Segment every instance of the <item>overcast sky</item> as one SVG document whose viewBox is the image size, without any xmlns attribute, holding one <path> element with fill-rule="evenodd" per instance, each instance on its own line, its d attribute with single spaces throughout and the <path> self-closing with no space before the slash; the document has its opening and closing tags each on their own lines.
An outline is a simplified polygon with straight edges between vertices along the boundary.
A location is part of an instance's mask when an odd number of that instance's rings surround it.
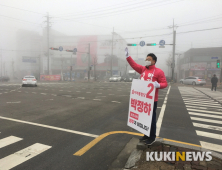
<svg viewBox="0 0 222 170">
<path fill-rule="evenodd" d="M 222 0 L 1 0 L 0 5 L 0 24 L 1 48 L 6 49 L 15 48 L 15 35 L 17 29 L 25 29 L 39 32 L 40 36 L 42 33 L 42 29 L 47 25 L 45 24 L 47 12 L 49 13 L 52 28 L 67 35 L 96 35 L 111 34 L 113 29 L 130 43 L 138 43 L 143 40 L 147 43 L 159 43 L 160 40 L 165 40 L 166 43 L 172 43 L 173 38 L 172 31 L 173 19 L 176 26 L 177 35 L 176 36 L 176 53 L 181 53 L 191 48 L 218 47 L 222 47 Z M 149 51 L 154 53 L 163 60 L 158 60 L 160 64 L 165 64 L 165 60 L 172 52 L 172 46 L 166 45 L 166 48 L 152 47 L 138 47 L 140 57 L 144 57 Z M 130 52 L 134 54 L 133 47 L 129 47 Z M 5 50 L 3 55 L 7 55 Z"/>
</svg>

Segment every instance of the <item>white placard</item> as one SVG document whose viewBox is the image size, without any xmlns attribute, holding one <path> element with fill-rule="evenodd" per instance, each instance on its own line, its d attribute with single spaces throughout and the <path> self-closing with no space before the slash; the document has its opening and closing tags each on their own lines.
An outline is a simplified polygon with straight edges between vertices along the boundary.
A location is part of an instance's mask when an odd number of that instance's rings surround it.
<svg viewBox="0 0 222 170">
<path fill-rule="evenodd" d="M 130 94 L 129 108 L 127 125 L 148 136 L 150 136 L 151 123 L 152 119 L 154 102 L 155 92 L 155 87 L 153 82 L 149 81 L 144 81 L 136 79 L 133 79 Z"/>
</svg>

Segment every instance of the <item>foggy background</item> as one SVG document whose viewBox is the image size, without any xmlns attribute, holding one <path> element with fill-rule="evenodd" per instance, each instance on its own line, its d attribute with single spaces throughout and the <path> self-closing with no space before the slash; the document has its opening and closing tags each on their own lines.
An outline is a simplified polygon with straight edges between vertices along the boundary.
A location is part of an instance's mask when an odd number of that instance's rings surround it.
<svg viewBox="0 0 222 170">
<path fill-rule="evenodd" d="M 173 40 L 172 27 L 174 18 L 175 30 L 177 31 L 176 38 L 176 53 L 183 53 L 192 48 L 217 47 L 222 47 L 222 14 L 221 10 L 222 4 L 222 0 L 136 0 L 132 1 L 126 0 L 75 0 L 2 0 L 0 3 L 0 45 L 2 60 L 2 66 L 6 75 L 10 75 L 12 68 L 12 61 L 16 66 L 16 57 L 18 57 L 18 47 L 24 45 L 21 36 L 19 42 L 17 38 L 18 31 L 24 31 L 28 33 L 29 31 L 36 32 L 36 35 L 43 36 L 46 25 L 46 17 L 48 12 L 50 19 L 50 28 L 62 35 L 71 36 L 100 35 L 110 35 L 110 40 L 112 37 L 112 32 L 114 27 L 114 32 L 121 36 L 127 43 L 134 43 L 139 44 L 140 41 L 144 41 L 147 43 L 159 43 L 160 40 L 165 40 L 166 44 L 172 44 Z M 156 66 L 161 68 L 167 76 L 169 72 L 166 63 L 167 58 L 172 54 L 172 45 L 165 45 L 165 49 L 158 46 L 129 47 L 129 52 L 133 59 L 145 58 L 148 53 L 154 53 L 158 58 Z M 45 44 L 36 44 L 37 47 Z"/>
</svg>

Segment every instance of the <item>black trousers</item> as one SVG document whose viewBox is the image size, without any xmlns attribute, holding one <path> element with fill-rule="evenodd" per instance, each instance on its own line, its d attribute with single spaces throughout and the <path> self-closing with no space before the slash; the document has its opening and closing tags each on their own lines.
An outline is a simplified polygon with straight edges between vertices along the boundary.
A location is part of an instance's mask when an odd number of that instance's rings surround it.
<svg viewBox="0 0 222 170">
<path fill-rule="evenodd" d="M 156 137 L 156 112 L 157 106 L 157 102 L 158 101 L 154 102 L 153 111 L 153 113 L 151 125 L 150 137 L 151 139 L 155 139 Z"/>
<path fill-rule="evenodd" d="M 212 85 L 211 91 L 212 89 L 212 92 L 214 88 L 216 92 L 216 89 L 217 85 L 213 84 Z"/>
</svg>

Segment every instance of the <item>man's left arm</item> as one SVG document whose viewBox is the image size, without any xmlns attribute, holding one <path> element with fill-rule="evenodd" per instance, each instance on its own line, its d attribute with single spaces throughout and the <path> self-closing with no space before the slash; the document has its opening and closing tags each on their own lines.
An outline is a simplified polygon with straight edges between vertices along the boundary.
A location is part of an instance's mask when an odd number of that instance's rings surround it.
<svg viewBox="0 0 222 170">
<path fill-rule="evenodd" d="M 164 73 L 161 69 L 161 71 L 159 73 L 157 82 L 161 85 L 160 86 L 159 88 L 161 89 L 166 88 L 168 84 Z"/>
</svg>

